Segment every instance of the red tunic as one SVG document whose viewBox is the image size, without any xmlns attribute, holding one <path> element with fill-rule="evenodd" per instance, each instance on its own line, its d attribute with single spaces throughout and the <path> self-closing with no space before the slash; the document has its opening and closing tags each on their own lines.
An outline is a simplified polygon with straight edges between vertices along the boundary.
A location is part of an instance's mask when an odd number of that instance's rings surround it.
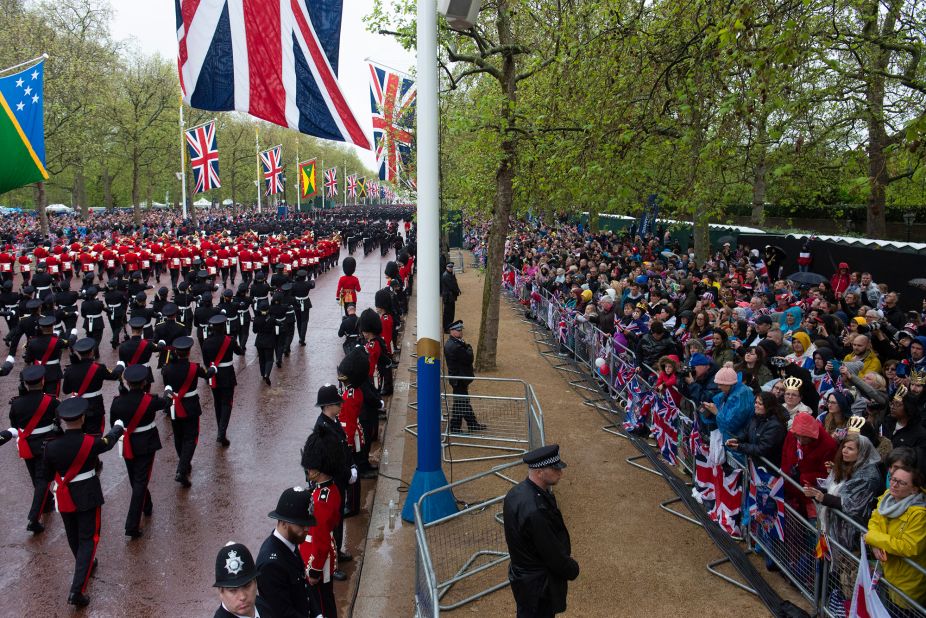
<svg viewBox="0 0 926 618">
<path fill-rule="evenodd" d="M 363 404 L 363 395 L 361 389 L 349 388 L 345 389 L 342 395 L 342 408 L 338 415 L 338 419 L 345 432 L 349 444 L 355 452 L 360 452 L 365 443 L 364 435 L 361 427 L 359 423 L 359 417 Z"/>
<path fill-rule="evenodd" d="M 331 479 L 316 486 L 312 491 L 313 513 L 317 524 L 310 528 L 305 541 L 299 545 L 299 551 L 306 564 L 307 574 L 320 579 L 326 583 L 330 581 L 332 572 L 337 569 L 337 553 L 333 533 L 340 521 L 340 492 Z"/>
<path fill-rule="evenodd" d="M 344 275 L 339 278 L 336 293 L 336 298 L 342 305 L 348 303 L 357 303 L 357 294 L 361 289 L 359 279 L 353 275 Z"/>
</svg>

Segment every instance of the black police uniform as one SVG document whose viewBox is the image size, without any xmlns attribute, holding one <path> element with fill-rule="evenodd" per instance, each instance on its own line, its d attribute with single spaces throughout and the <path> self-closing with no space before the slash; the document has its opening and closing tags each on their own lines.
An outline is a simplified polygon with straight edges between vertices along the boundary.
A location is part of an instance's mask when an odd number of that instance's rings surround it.
<svg viewBox="0 0 926 618">
<path fill-rule="evenodd" d="M 70 548 L 75 558 L 75 569 L 70 589 L 69 601 L 74 597 L 85 593 L 100 535 L 101 509 L 104 499 L 99 478 L 96 473 L 99 463 L 98 455 L 113 448 L 122 432 L 121 427 L 116 427 L 103 438 L 87 434 L 81 429 L 66 430 L 61 436 L 48 441 L 45 448 L 45 461 L 47 470 L 55 476 L 59 486 L 56 497 Z M 90 446 L 84 461 L 76 470 L 77 475 L 68 483 L 63 483 L 71 469 L 80 463 L 78 457 L 85 442 Z M 72 501 L 74 510 L 65 512 L 62 485 L 65 485 Z"/>
<path fill-rule="evenodd" d="M 113 399 L 110 409 L 110 420 L 112 424 L 121 419 L 127 431 L 122 438 L 122 455 L 124 460 L 131 489 L 131 499 L 125 523 L 126 535 L 139 536 L 142 513 L 149 516 L 152 511 L 152 503 L 148 485 L 153 467 L 156 452 L 162 448 L 156 421 L 156 412 L 168 410 L 170 403 L 168 399 L 150 394 L 142 387 L 134 387 L 128 392 Z"/>
<path fill-rule="evenodd" d="M 51 480 L 46 472 L 43 457 L 45 443 L 54 436 L 56 412 L 59 402 L 54 396 L 39 390 L 29 390 L 24 394 L 11 400 L 9 413 L 10 425 L 20 432 L 19 440 L 26 443 L 20 447 L 20 454 L 26 465 L 33 487 L 33 496 L 28 515 L 29 524 L 38 523 L 41 515 L 46 509 L 49 499 L 49 488 Z M 23 431 L 32 424 L 32 428 L 28 436 L 24 436 Z"/>
<path fill-rule="evenodd" d="M 456 299 L 460 294 L 460 290 L 455 275 L 452 270 L 445 269 L 440 278 L 440 293 L 443 303 L 442 326 L 445 332 L 454 320 Z"/>
<path fill-rule="evenodd" d="M 221 325 L 214 325 L 210 328 L 214 331 L 202 343 L 203 362 L 208 366 L 214 364 L 217 370 L 214 380 L 210 382 L 214 402 L 217 425 L 217 441 L 227 447 L 228 443 L 226 435 L 233 407 L 234 393 L 237 383 L 234 365 L 234 355 L 243 355 L 243 351 L 234 336 L 223 334 Z M 218 358 L 221 351 L 223 356 Z"/>
<path fill-rule="evenodd" d="M 468 397 L 468 386 L 473 381 L 464 378 L 450 379 L 453 395 L 453 402 L 449 429 L 454 432 L 461 429 L 464 419 L 469 430 L 483 428 L 478 422 L 474 413 Z M 451 336 L 446 339 L 444 347 L 444 354 L 448 375 L 474 377 L 473 365 L 474 357 L 472 346 L 460 338 Z"/>
</svg>

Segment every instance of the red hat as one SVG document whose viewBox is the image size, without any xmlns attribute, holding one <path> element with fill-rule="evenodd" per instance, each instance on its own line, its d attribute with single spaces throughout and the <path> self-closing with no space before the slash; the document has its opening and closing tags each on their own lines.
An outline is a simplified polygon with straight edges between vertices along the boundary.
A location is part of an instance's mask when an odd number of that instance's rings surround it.
<svg viewBox="0 0 926 618">
<path fill-rule="evenodd" d="M 791 431 L 797 435 L 815 439 L 819 436 L 820 424 L 813 416 L 807 413 L 801 412 L 794 416 Z"/>
</svg>

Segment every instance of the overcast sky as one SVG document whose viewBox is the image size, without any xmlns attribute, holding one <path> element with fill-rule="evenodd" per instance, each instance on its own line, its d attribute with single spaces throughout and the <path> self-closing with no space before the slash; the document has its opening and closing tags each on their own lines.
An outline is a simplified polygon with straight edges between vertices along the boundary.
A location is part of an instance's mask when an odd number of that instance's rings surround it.
<svg viewBox="0 0 926 618">
<path fill-rule="evenodd" d="M 392 38 L 369 33 L 364 26 L 363 17 L 372 11 L 373 0 L 345 0 L 342 26 L 339 71 L 339 81 L 357 118 L 372 142 L 372 125 L 369 104 L 369 71 L 364 60 L 368 57 L 381 63 L 401 70 L 408 70 L 414 66 L 415 60 L 414 55 L 405 51 Z M 134 42 L 145 53 L 159 53 L 164 57 L 175 59 L 177 54 L 174 0 L 111 0 L 115 13 L 112 29 L 113 38 Z M 370 169 L 375 169 L 375 157 L 372 152 L 357 149 L 357 153 Z"/>
</svg>

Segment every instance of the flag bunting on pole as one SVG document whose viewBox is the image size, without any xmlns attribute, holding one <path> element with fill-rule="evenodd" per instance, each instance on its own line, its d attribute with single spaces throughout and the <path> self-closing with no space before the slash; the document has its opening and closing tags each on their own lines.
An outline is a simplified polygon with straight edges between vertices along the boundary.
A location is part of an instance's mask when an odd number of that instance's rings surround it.
<svg viewBox="0 0 926 618">
<path fill-rule="evenodd" d="M 358 177 L 355 173 L 346 177 L 347 189 L 347 193 L 348 197 L 352 198 L 356 198 L 358 193 Z"/>
<path fill-rule="evenodd" d="M 300 184 L 301 198 L 310 198 L 318 195 L 317 178 L 316 159 L 313 159 L 299 164 L 299 168 L 298 172 Z"/>
<path fill-rule="evenodd" d="M 221 187 L 219 176 L 219 157 L 217 145 L 215 120 L 186 130 L 185 134 L 194 178 L 194 193 L 199 193 Z"/>
<path fill-rule="evenodd" d="M 396 72 L 371 63 L 369 67 L 371 80 L 370 84 L 374 142 L 380 179 L 394 182 L 401 176 L 411 175 L 405 168 L 411 154 L 412 134 L 415 120 L 416 84 L 411 78 L 401 76 Z"/>
<path fill-rule="evenodd" d="M 324 181 L 327 197 L 335 197 L 338 195 L 337 184 L 337 168 L 330 168 L 325 171 L 324 176 Z"/>
<path fill-rule="evenodd" d="M 283 192 L 283 175 L 284 169 L 282 163 L 281 145 L 260 152 L 260 158 L 263 169 L 263 178 L 265 185 L 265 195 L 272 195 Z"/>
<path fill-rule="evenodd" d="M 48 175 L 45 165 L 45 151 L 43 113 L 44 99 L 44 59 L 24 70 L 0 78 L 0 150 L 3 154 L 3 162 L 0 166 L 0 193 L 35 182 L 47 180 Z"/>
</svg>

